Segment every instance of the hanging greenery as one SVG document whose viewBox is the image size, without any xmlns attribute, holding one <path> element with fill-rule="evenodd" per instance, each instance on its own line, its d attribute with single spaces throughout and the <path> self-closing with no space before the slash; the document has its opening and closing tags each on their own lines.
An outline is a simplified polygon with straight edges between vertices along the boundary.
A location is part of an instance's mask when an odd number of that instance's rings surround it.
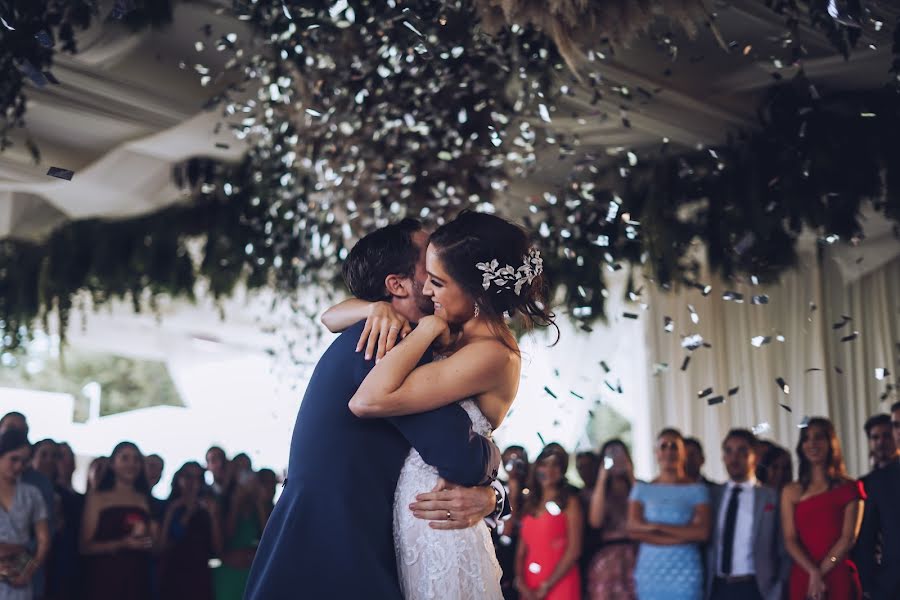
<svg viewBox="0 0 900 600">
<path fill-rule="evenodd" d="M 462 0 L 423 0 L 411 8 L 392 0 L 298 2 L 258 0 L 234 3 L 235 16 L 256 26 L 254 41 L 228 40 L 215 46 L 234 55 L 221 72 L 204 75 L 239 80 L 219 98 L 225 123 L 249 143 L 250 150 L 238 165 L 221 164 L 199 157 L 176 168 L 175 177 L 185 191 L 185 202 L 150 216 L 114 222 L 94 220 L 66 224 L 41 244 L 7 240 L 0 244 L 0 326 L 4 347 L 14 347 L 29 335 L 37 321 L 58 310 L 62 333 L 82 291 L 89 293 L 95 306 L 116 298 L 130 298 L 136 309 L 151 308 L 161 295 L 191 299 L 201 279 L 215 299 L 228 295 L 241 280 L 251 289 L 269 285 L 289 294 L 302 285 L 334 286 L 342 254 L 358 235 L 406 214 L 439 223 L 467 206 L 493 211 L 493 195 L 506 187 L 510 177 L 528 175 L 540 152 L 557 146 L 561 156 L 572 152 L 570 141 L 557 136 L 550 117 L 557 92 L 551 82 L 567 69 L 554 41 L 531 26 L 494 29 L 490 36 L 477 26 L 480 4 Z M 664 146 L 656 155 L 624 151 L 616 165 L 601 157 L 584 156 L 572 171 L 565 187 L 533 204 L 529 224 L 544 240 L 547 274 L 557 286 L 567 310 L 586 325 L 603 316 L 604 272 L 643 264 L 659 283 L 697 280 L 689 249 L 696 240 L 707 245 L 711 267 L 724 277 L 745 274 L 769 281 L 794 262 L 795 237 L 804 225 L 848 241 L 860 233 L 857 217 L 862 203 L 873 198 L 890 218 L 900 219 L 897 140 L 882 133 L 897 130 L 897 90 L 819 98 L 806 80 L 776 88 L 760 113 L 760 128 L 721 147 L 680 154 Z M 598 85 L 599 76 L 577 85 Z"/>
</svg>

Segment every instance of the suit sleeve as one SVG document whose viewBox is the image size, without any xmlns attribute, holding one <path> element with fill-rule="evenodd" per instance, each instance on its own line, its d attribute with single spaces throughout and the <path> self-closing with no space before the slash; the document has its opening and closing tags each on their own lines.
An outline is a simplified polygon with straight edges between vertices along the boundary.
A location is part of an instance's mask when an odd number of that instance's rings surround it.
<svg viewBox="0 0 900 600">
<path fill-rule="evenodd" d="M 875 560 L 877 538 L 880 527 L 880 517 L 876 501 L 869 500 L 865 503 L 862 523 L 857 543 L 853 553 L 857 564 L 863 588 L 867 592 L 873 591 L 875 586 L 877 566 Z M 864 481 L 870 496 L 875 483 L 870 478 Z"/>
<path fill-rule="evenodd" d="M 423 413 L 387 419 L 419 453 L 426 463 L 436 468 L 441 477 L 456 484 L 464 486 L 489 485 L 496 477 L 500 463 L 500 452 L 492 441 L 474 432 L 470 418 L 464 409 L 456 404 L 452 404 Z M 365 361 L 360 354 L 355 354 L 357 362 L 355 373 L 357 387 L 374 366 L 374 360 Z M 430 360 L 430 356 L 425 356 L 422 361 Z"/>
<path fill-rule="evenodd" d="M 474 432 L 468 415 L 462 407 L 453 404 L 425 413 L 388 419 L 420 454 L 425 462 L 438 470 L 440 476 L 454 483 L 465 486 L 488 485 L 496 477 L 500 462 L 500 452 L 492 441 Z"/>
</svg>

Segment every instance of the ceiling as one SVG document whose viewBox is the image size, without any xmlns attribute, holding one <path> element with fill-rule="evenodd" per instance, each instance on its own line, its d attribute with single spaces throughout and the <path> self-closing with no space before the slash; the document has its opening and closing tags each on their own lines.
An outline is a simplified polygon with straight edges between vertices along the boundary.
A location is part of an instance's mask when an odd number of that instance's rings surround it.
<svg viewBox="0 0 900 600">
<path fill-rule="evenodd" d="M 28 89 L 27 131 L 19 132 L 13 147 L 0 155 L 0 237 L 37 238 L 66 220 L 95 217 L 121 218 L 156 210 L 182 198 L 170 177 L 172 165 L 194 154 L 236 160 L 245 148 L 225 130 L 215 134 L 218 111 L 206 112 L 201 107 L 217 91 L 215 83 L 203 88 L 191 65 L 197 62 L 220 68 L 224 56 L 209 49 L 199 52 L 193 46 L 205 24 L 212 25 L 215 37 L 233 31 L 245 39 L 249 32 L 240 22 L 215 13 L 222 3 L 208 0 L 176 4 L 174 23 L 165 30 L 134 34 L 115 23 L 99 23 L 79 36 L 80 52 L 73 56 L 58 55 L 53 72 L 62 85 Z M 651 39 L 645 37 L 595 64 L 602 79 L 602 99 L 593 103 L 592 91 L 573 85 L 569 74 L 561 75 L 557 84 L 572 86 L 572 94 L 561 99 L 551 117 L 551 128 L 580 137 L 580 153 L 611 154 L 627 148 L 640 154 L 658 146 L 663 138 L 685 148 L 722 142 L 731 131 L 754 127 L 756 106 L 776 75 L 787 80 L 798 72 L 800 65 L 787 65 L 788 50 L 783 48 L 783 17 L 766 8 L 761 0 L 735 0 L 715 4 L 716 26 L 730 51 L 726 51 L 709 29 L 703 29 L 693 41 L 677 31 L 671 36 L 678 49 L 675 61 Z M 804 26 L 799 34 L 808 53 L 801 66 L 821 92 L 878 87 L 886 83 L 892 58 L 890 46 L 893 23 L 900 14 L 900 6 L 883 0 L 870 4 L 885 25 L 879 32 L 870 26 L 848 61 L 837 55 L 823 34 Z M 515 182 L 509 194 L 514 197 L 557 186 L 563 180 L 574 157 L 562 161 L 553 149 L 541 155 L 536 170 L 525 180 Z M 51 165 L 75 171 L 72 182 L 45 175 Z M 24 143 L 29 136 L 41 150 L 41 163 L 35 165 Z"/>
</svg>

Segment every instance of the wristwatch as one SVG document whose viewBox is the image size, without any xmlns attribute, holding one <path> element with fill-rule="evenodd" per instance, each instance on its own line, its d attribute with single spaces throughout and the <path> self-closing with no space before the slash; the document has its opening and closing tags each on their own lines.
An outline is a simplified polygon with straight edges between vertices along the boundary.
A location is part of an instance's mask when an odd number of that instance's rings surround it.
<svg viewBox="0 0 900 600">
<path fill-rule="evenodd" d="M 504 496 L 498 488 L 499 487 L 491 486 L 495 496 L 495 509 L 493 514 L 498 516 L 502 513 L 504 505 Z"/>
</svg>

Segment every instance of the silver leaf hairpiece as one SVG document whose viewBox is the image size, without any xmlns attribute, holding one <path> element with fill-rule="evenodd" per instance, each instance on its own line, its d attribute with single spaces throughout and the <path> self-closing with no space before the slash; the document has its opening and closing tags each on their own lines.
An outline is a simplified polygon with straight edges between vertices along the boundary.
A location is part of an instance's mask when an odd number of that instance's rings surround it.
<svg viewBox="0 0 900 600">
<path fill-rule="evenodd" d="M 483 287 L 486 291 L 493 285 L 499 288 L 498 292 L 504 289 L 512 289 L 516 295 L 520 295 L 521 289 L 526 283 L 531 284 L 535 278 L 543 273 L 543 261 L 537 248 L 532 246 L 529 250 L 527 255 L 523 257 L 523 264 L 517 268 L 507 264 L 501 267 L 496 259 L 489 262 L 476 263 L 476 267 L 483 272 Z"/>
</svg>

